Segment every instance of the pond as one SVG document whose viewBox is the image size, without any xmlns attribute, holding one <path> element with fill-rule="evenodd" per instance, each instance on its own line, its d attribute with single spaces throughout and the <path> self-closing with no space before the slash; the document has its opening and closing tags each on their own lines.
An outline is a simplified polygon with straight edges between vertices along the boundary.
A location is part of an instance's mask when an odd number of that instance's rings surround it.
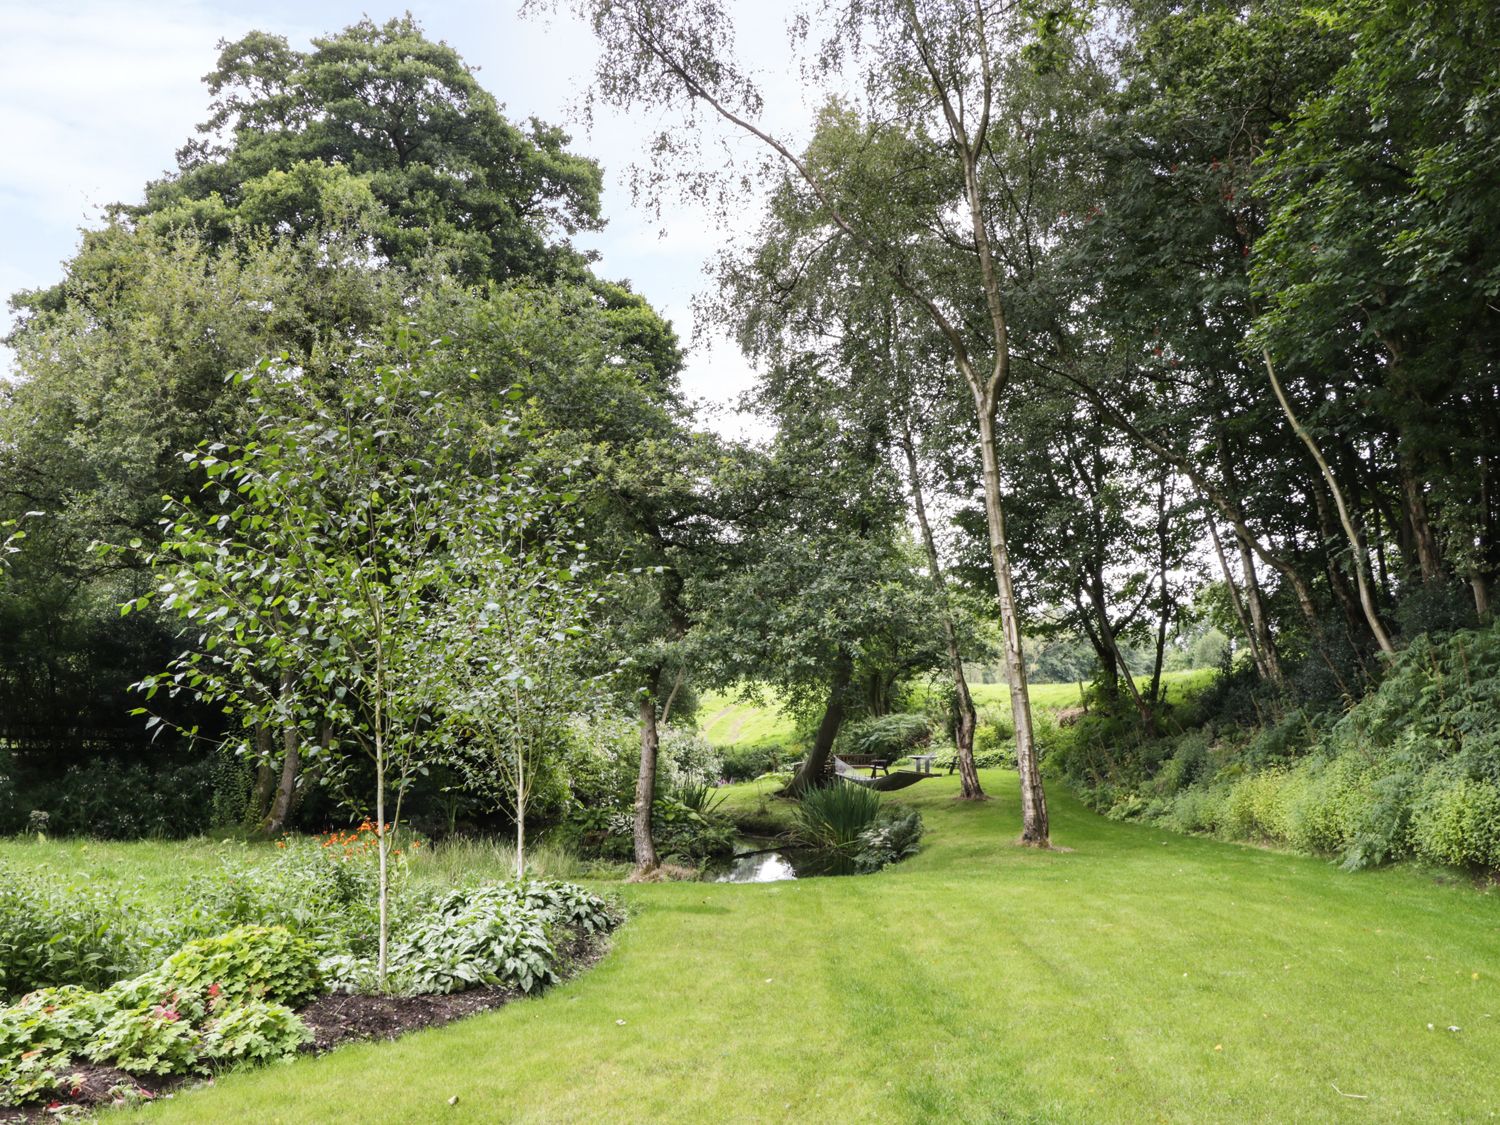
<svg viewBox="0 0 1500 1125">
<path fill-rule="evenodd" d="M 735 883 L 759 883 L 797 879 L 815 876 L 853 874 L 852 864 L 842 856 L 830 856 L 818 851 L 788 845 L 774 838 L 743 837 L 735 840 L 735 856 L 710 867 L 704 874 L 705 881 Z"/>
</svg>

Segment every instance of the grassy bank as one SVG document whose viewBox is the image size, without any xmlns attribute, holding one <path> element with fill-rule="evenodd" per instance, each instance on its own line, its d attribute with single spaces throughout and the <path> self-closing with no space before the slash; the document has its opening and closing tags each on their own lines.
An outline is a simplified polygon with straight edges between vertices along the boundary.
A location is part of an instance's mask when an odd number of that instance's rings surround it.
<svg viewBox="0 0 1500 1125">
<path fill-rule="evenodd" d="M 930 835 L 920 856 L 879 876 L 764 885 L 680 884 L 624 887 L 634 915 L 599 968 L 548 995 L 448 1028 L 221 1079 L 142 1113 L 147 1121 L 309 1122 L 358 1117 L 362 1122 L 711 1120 L 1048 1121 L 1479 1120 L 1500 1113 L 1492 1061 L 1500 1055 L 1500 895 L 1410 868 L 1345 875 L 1323 862 L 1107 821 L 1054 790 L 1054 835 L 1071 853 L 1027 853 L 1010 845 L 1018 827 L 1014 778 L 987 770 L 983 781 L 1000 799 L 973 807 L 951 802 L 957 779 L 941 778 L 906 792 L 925 813 Z"/>
</svg>

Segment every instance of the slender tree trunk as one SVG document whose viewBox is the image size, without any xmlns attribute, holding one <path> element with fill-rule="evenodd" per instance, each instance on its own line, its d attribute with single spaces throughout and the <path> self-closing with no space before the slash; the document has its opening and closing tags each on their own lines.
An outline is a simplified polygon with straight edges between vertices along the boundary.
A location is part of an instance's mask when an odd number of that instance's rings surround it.
<svg viewBox="0 0 1500 1125">
<path fill-rule="evenodd" d="M 1171 603 L 1168 579 L 1169 545 L 1168 532 L 1169 526 L 1166 514 L 1168 478 L 1164 477 L 1158 494 L 1157 530 L 1159 557 L 1160 608 L 1152 676 L 1148 694 L 1150 702 L 1155 706 L 1162 702 L 1162 676 L 1166 638 L 1171 612 Z"/>
<path fill-rule="evenodd" d="M 1012 577 L 1005 535 L 998 461 L 996 451 L 994 402 L 981 402 L 979 413 L 980 442 L 985 504 L 993 568 L 996 578 L 1004 643 L 1005 664 L 1010 692 L 1017 753 L 1022 813 L 1022 843 L 1031 846 L 1050 847 L 1050 826 L 1032 726 L 1028 687 Z"/>
<path fill-rule="evenodd" d="M 378 979 L 383 990 L 387 978 L 388 956 L 388 880 L 387 840 L 385 834 L 385 761 L 380 708 L 377 701 L 375 726 L 376 806 L 376 825 L 378 860 L 378 954 L 377 963 Z"/>
<path fill-rule="evenodd" d="M 518 752 L 515 803 L 516 801 L 516 878 L 519 881 L 525 878 L 525 811 L 527 795 L 525 785 L 525 754 Z"/>
<path fill-rule="evenodd" d="M 800 769 L 782 792 L 784 796 L 799 797 L 809 790 L 824 785 L 825 773 L 835 740 L 844 718 L 844 703 L 853 675 L 853 659 L 847 652 L 841 649 L 834 663 L 828 700 L 811 748 Z"/>
<path fill-rule="evenodd" d="M 282 765 L 276 789 L 268 811 L 258 826 L 256 834 L 264 838 L 274 838 L 284 831 L 292 809 L 301 762 L 300 745 L 300 730 L 289 720 L 282 731 L 283 748 Z M 293 683 L 292 672 L 283 672 L 280 683 L 280 692 L 283 698 L 290 693 Z"/>
<path fill-rule="evenodd" d="M 668 722 L 674 703 L 685 679 L 685 669 L 679 668 L 674 679 L 673 685 L 663 705 L 659 724 L 664 727 Z"/>
<path fill-rule="evenodd" d="M 1236 541 L 1246 585 L 1246 601 L 1252 624 L 1258 635 L 1262 652 L 1272 681 L 1279 685 L 1284 681 L 1274 637 L 1270 631 L 1269 617 L 1265 610 L 1264 597 L 1259 583 L 1255 560 L 1247 540 L 1237 533 Z M 1303 609 L 1305 617 L 1309 609 L 1304 605 Z M 1317 623 L 1316 614 L 1312 622 Z"/>
<path fill-rule="evenodd" d="M 1398 469 L 1407 517 L 1410 523 L 1421 575 L 1424 582 L 1434 581 L 1442 577 L 1442 565 L 1438 544 L 1429 519 L 1421 483 L 1413 471 L 1408 458 L 1401 455 L 1398 459 Z"/>
<path fill-rule="evenodd" d="M 973 743 L 977 722 L 977 714 L 965 675 L 944 574 L 927 514 L 914 442 L 908 421 L 903 414 L 901 421 L 901 438 L 908 469 L 914 511 L 923 540 L 933 586 L 939 601 L 945 639 L 954 686 L 957 721 L 954 734 L 961 785 L 960 799 L 984 799 L 973 756 Z"/>
<path fill-rule="evenodd" d="M 1141 720 L 1148 730 L 1155 730 L 1153 711 L 1140 692 L 1108 619 L 1107 607 L 1104 601 L 1101 588 L 1094 588 L 1088 592 L 1094 607 L 1101 638 L 1114 657 Z"/>
<path fill-rule="evenodd" d="M 278 836 L 284 832 L 294 806 L 301 763 L 300 744 L 300 733 L 295 726 L 288 726 L 283 733 L 283 759 L 281 772 L 270 811 L 259 827 L 258 834 L 267 838 Z"/>
<path fill-rule="evenodd" d="M 645 875 L 656 869 L 660 862 L 654 843 L 652 813 L 656 784 L 659 744 L 655 699 L 651 690 L 643 690 L 639 698 L 640 740 L 641 752 L 635 799 L 634 839 L 634 855 L 637 875 Z M 656 684 L 659 675 L 652 674 L 651 683 Z"/>
<path fill-rule="evenodd" d="M 246 814 L 246 827 L 258 828 L 268 816 L 273 801 L 276 783 L 276 775 L 271 765 L 273 754 L 273 733 L 268 726 L 257 724 L 252 735 L 256 750 L 256 776 Z"/>
<path fill-rule="evenodd" d="M 1247 640 L 1258 674 L 1263 681 L 1272 678 L 1255 633 L 1249 622 L 1243 603 L 1227 563 L 1227 559 L 1217 530 L 1214 518 L 1210 515 L 1206 522 L 1215 552 L 1226 586 L 1232 609 Z"/>
<path fill-rule="evenodd" d="M 1226 434 L 1224 420 L 1220 419 L 1215 428 L 1215 441 L 1222 478 L 1234 497 L 1232 503 L 1241 521 L 1235 526 L 1237 549 L 1246 585 L 1245 597 L 1254 634 L 1253 648 L 1262 668 L 1262 676 L 1280 686 L 1282 678 L 1276 647 L 1265 611 L 1249 537 L 1243 527 L 1243 511 L 1239 499 L 1243 494 L 1234 459 Z M 1222 383 L 1216 379 L 1215 383 L 1222 394 Z M 1210 519 L 1211 529 L 1218 537 Z M 1312 623 L 1317 624 L 1315 614 Z M 1234 583 L 1230 580 L 1231 592 Z M 1225 566 L 1226 577 L 1229 569 Z"/>
<path fill-rule="evenodd" d="M 1388 655 L 1395 654 L 1395 648 L 1380 619 L 1373 601 L 1369 576 L 1369 561 L 1363 543 L 1354 526 L 1337 480 L 1313 437 L 1298 420 L 1278 378 L 1268 349 L 1263 348 L 1263 358 L 1274 393 L 1293 430 L 1306 446 L 1320 469 L 1333 497 L 1345 535 L 1355 559 L 1355 570 L 1361 604 L 1371 630 L 1383 652 Z"/>
<path fill-rule="evenodd" d="M 1357 647 L 1361 647 L 1354 640 L 1355 634 L 1369 635 L 1368 627 L 1354 593 L 1350 589 L 1336 562 L 1332 548 L 1340 537 L 1329 512 L 1323 490 L 1314 482 L 1312 490 L 1322 540 L 1325 546 L 1325 570 L 1328 576 L 1331 589 L 1343 609 L 1351 641 Z"/>
<path fill-rule="evenodd" d="M 1491 610 L 1489 601 L 1487 584 L 1483 575 L 1476 573 L 1469 579 L 1474 598 L 1477 617 L 1481 624 L 1487 624 L 1491 618 Z"/>
</svg>

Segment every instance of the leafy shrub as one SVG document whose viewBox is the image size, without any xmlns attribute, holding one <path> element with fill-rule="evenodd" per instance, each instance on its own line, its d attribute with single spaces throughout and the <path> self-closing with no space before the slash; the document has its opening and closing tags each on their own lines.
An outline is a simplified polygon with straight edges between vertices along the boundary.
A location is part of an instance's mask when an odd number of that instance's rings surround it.
<svg viewBox="0 0 1500 1125">
<path fill-rule="evenodd" d="M 1013 741 L 1004 741 L 997 727 L 982 724 L 976 731 L 973 751 L 976 768 L 1016 768 L 1016 753 Z M 946 770 L 955 766 L 957 755 L 957 747 L 944 747 L 934 753 L 933 768 L 937 770 Z"/>
<path fill-rule="evenodd" d="M 202 1052 L 203 1036 L 190 1018 L 172 1004 L 164 1002 L 156 1005 L 117 1009 L 108 1015 L 86 1049 L 87 1056 L 97 1062 L 110 1063 L 130 1073 L 181 1074 L 197 1069 Z"/>
<path fill-rule="evenodd" d="M 49 832 L 56 835 L 75 835 L 106 839 L 182 838 L 200 834 L 211 828 L 214 817 L 214 763 L 206 757 L 194 757 L 176 765 L 166 763 L 153 767 L 101 757 L 71 767 L 54 782 L 26 795 L 32 807 L 49 811 Z"/>
<path fill-rule="evenodd" d="M 556 955 L 543 911 L 529 908 L 501 884 L 494 887 L 454 893 L 442 900 L 434 913 L 411 928 L 390 952 L 391 972 L 396 988 L 415 994 L 450 993 L 481 985 L 517 984 L 524 992 L 554 980 Z"/>
<path fill-rule="evenodd" d="M 1164 760 L 1156 774 L 1153 790 L 1159 794 L 1169 795 L 1177 793 L 1193 784 L 1206 773 L 1208 765 L 1208 735 L 1202 731 L 1194 731 L 1184 736 L 1175 743 L 1171 755 Z"/>
<path fill-rule="evenodd" d="M 690 859 L 699 859 L 731 851 L 737 832 L 734 822 L 716 810 L 704 815 L 673 796 L 658 796 L 653 803 L 653 831 L 659 853 Z M 634 812 L 628 803 L 575 808 L 564 828 L 564 838 L 577 846 L 580 851 L 609 859 L 630 859 L 633 855 Z"/>
<path fill-rule="evenodd" d="M 714 784 L 706 782 L 681 785 L 674 793 L 675 799 L 684 806 L 702 816 L 707 816 L 717 811 L 727 798 L 727 794 L 719 792 Z"/>
<path fill-rule="evenodd" d="M 1296 847 L 1312 852 L 1345 853 L 1358 834 L 1365 809 L 1370 802 L 1368 764 L 1356 755 L 1345 755 L 1330 761 L 1314 760 L 1299 768 L 1306 780 L 1306 788 L 1289 842 Z"/>
<path fill-rule="evenodd" d="M 850 725 L 845 734 L 845 741 L 852 753 L 891 760 L 903 757 L 915 746 L 926 743 L 931 737 L 930 721 L 924 714 L 896 713 L 862 720 Z"/>
<path fill-rule="evenodd" d="M 225 1007 L 221 1013 L 211 1016 L 203 1025 L 202 1058 L 212 1063 L 224 1064 L 248 1062 L 261 1063 L 273 1061 L 293 1055 L 313 1037 L 306 1026 L 288 1006 L 259 1000 L 247 1000 Z"/>
<path fill-rule="evenodd" d="M 797 839 L 808 846 L 851 853 L 858 847 L 860 834 L 874 823 L 881 810 L 881 799 L 876 792 L 860 785 L 841 782 L 828 787 L 810 790 L 802 796 L 793 814 L 793 832 Z"/>
<path fill-rule="evenodd" d="M 281 926 L 305 938 L 326 956 L 343 950 L 362 955 L 374 949 L 378 934 L 376 858 L 372 850 L 325 846 L 325 841 L 294 839 L 279 841 L 275 858 L 268 864 L 228 859 L 218 871 L 189 882 L 178 912 L 180 932 L 187 937 L 208 937 L 242 925 Z M 406 888 L 405 866 L 398 861 L 392 881 L 393 900 L 398 904 Z"/>
<path fill-rule="evenodd" d="M 540 911 L 548 925 L 568 927 L 582 934 L 593 935 L 608 931 L 619 924 L 620 918 L 603 899 L 572 883 L 541 880 L 527 880 L 520 883 L 501 884 L 521 905 L 530 910 Z M 456 895 L 470 892 L 454 892 L 448 897 L 451 902 Z"/>
<path fill-rule="evenodd" d="M 122 1007 L 134 1008 L 168 1002 L 206 1004 L 215 999 L 228 1001 L 261 1000 L 292 1005 L 318 995 L 322 986 L 317 953 L 312 945 L 283 927 L 242 926 L 219 936 L 189 942 L 150 972 L 114 986 L 109 992 Z"/>
<path fill-rule="evenodd" d="M 25 996 L 17 1005 L 0 1010 L 0 1105 L 20 1104 L 32 1097 L 52 1091 L 72 1057 L 81 1052 L 109 1009 L 98 993 L 73 985 L 38 990 Z"/>
<path fill-rule="evenodd" d="M 1301 850 L 1335 855 L 1351 870 L 1414 855 L 1441 863 L 1500 866 L 1500 638 L 1500 624 L 1442 638 L 1420 635 L 1392 663 L 1383 682 L 1346 712 L 1316 712 L 1302 706 L 1246 734 L 1240 728 L 1202 729 L 1171 738 L 1149 738 L 1117 716 L 1089 715 L 1061 737 L 1048 762 L 1078 788 L 1088 804 L 1117 816 L 1138 815 L 1177 830 L 1280 841 Z M 1243 688 L 1239 672 L 1226 675 L 1203 698 L 1222 697 L 1228 679 Z"/>
<path fill-rule="evenodd" d="M 752 780 L 780 769 L 784 764 L 798 755 L 777 743 L 745 744 L 721 749 L 721 774 L 723 779 L 731 782 Z"/>
<path fill-rule="evenodd" d="M 0 997 L 14 997 L 44 986 L 72 984 L 99 989 L 148 963 L 157 945 L 158 935 L 150 929 L 149 917 L 126 902 L 45 877 L 21 873 L 0 865 Z"/>
<path fill-rule="evenodd" d="M 659 769 L 661 774 L 660 781 L 671 787 L 677 787 L 716 782 L 722 775 L 723 765 L 720 753 L 708 740 L 695 731 L 671 727 L 663 733 L 660 743 Z"/>
<path fill-rule="evenodd" d="M 1493 781 L 1464 778 L 1451 779 L 1436 778 L 1419 800 L 1412 824 L 1413 843 L 1418 854 L 1440 863 L 1500 867 L 1500 786 Z"/>
<path fill-rule="evenodd" d="M 1290 816 L 1284 799 L 1288 774 L 1283 771 L 1267 770 L 1244 777 L 1230 789 L 1224 808 L 1220 827 L 1230 838 L 1283 840 L 1289 837 Z"/>
<path fill-rule="evenodd" d="M 516 984 L 525 992 L 556 979 L 557 960 L 556 943 L 559 934 L 597 935 L 615 927 L 620 919 L 601 898 L 574 884 L 540 880 L 492 883 L 454 890 L 432 903 L 420 917 L 413 919 L 390 951 L 387 989 L 410 994 L 448 993 L 482 985 Z M 372 991 L 379 985 L 373 960 L 344 955 L 324 960 L 323 970 L 335 988 L 346 991 Z"/>
<path fill-rule="evenodd" d="M 1183 792 L 1163 815 L 1165 826 L 1184 833 L 1217 833 L 1224 820 L 1227 790 L 1221 788 L 1195 787 Z"/>
<path fill-rule="evenodd" d="M 890 864 L 898 862 L 918 852 L 924 828 L 920 813 L 913 808 L 904 812 L 883 810 L 874 823 L 860 832 L 853 859 L 856 870 L 867 873 L 877 871 Z"/>
<path fill-rule="evenodd" d="M 1403 592 L 1394 609 L 1394 615 L 1398 632 L 1403 638 L 1413 638 L 1421 634 L 1448 634 L 1475 626 L 1476 613 L 1472 592 L 1463 582 L 1451 580 L 1430 580 Z"/>
<path fill-rule="evenodd" d="M 33 991 L 12 1007 L 0 1011 L 0 1101 L 17 1104 L 54 1088 L 72 1058 L 80 1055 L 133 1073 L 184 1074 L 217 1063 L 270 1060 L 294 1052 L 309 1036 L 304 1025 L 282 1001 L 296 1002 L 314 995 L 320 983 L 310 946 L 283 929 L 242 927 L 220 937 L 188 943 L 152 970 L 96 993 L 73 985 Z"/>
</svg>

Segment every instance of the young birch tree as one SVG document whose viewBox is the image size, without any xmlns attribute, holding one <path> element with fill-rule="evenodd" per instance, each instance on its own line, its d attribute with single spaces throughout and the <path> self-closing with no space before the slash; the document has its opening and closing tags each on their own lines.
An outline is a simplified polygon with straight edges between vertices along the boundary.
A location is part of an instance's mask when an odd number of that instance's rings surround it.
<svg viewBox="0 0 1500 1125">
<path fill-rule="evenodd" d="M 424 389 L 419 362 L 353 364 L 340 401 L 315 401 L 297 386 L 296 372 L 272 362 L 236 379 L 257 394 L 265 411 L 252 439 L 235 445 L 212 444 L 182 455 L 206 480 L 201 495 L 169 499 L 163 542 L 151 559 L 158 576 L 155 592 L 121 609 L 142 609 L 154 596 L 185 621 L 187 646 L 168 670 L 143 681 L 148 698 L 163 689 L 218 703 L 249 726 L 268 726 L 301 735 L 306 754 L 324 757 L 324 774 L 335 784 L 348 777 L 351 750 L 373 766 L 374 794 L 344 792 L 351 804 L 376 820 L 379 870 L 379 974 L 385 979 L 389 928 L 390 857 L 405 790 L 443 746 L 434 728 L 434 703 L 445 695 L 448 666 L 434 658 L 433 616 L 458 583 L 453 529 L 496 529 L 513 516 L 514 495 L 499 480 L 476 475 L 470 430 L 438 393 Z M 311 736 L 322 729 L 333 733 L 324 745 Z"/>
<path fill-rule="evenodd" d="M 455 581 L 445 601 L 429 619 L 430 648 L 443 731 L 457 763 L 476 790 L 500 790 L 514 810 L 516 878 L 525 877 L 526 814 L 538 775 L 568 737 L 568 722 L 602 686 L 584 670 L 591 612 L 602 596 L 590 576 L 577 519 L 568 516 L 578 494 L 552 491 L 535 468 L 514 462 L 486 482 L 490 491 L 480 515 L 501 515 L 499 522 L 467 523 L 454 542 Z"/>
</svg>

